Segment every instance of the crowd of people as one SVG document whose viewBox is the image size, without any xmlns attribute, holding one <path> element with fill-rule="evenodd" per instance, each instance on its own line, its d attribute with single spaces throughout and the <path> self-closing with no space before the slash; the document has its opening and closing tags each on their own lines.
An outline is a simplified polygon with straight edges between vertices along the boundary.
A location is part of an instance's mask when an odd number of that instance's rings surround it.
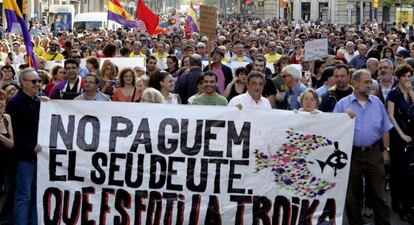
<svg viewBox="0 0 414 225">
<path fill-rule="evenodd" d="M 363 217 L 374 216 L 375 224 L 390 224 L 390 208 L 385 199 L 385 191 L 391 191 L 391 209 L 399 214 L 401 220 L 414 222 L 414 170 L 413 166 L 414 110 L 413 74 L 414 62 L 414 28 L 406 24 L 392 25 L 367 22 L 356 26 L 343 26 L 330 24 L 293 22 L 274 19 L 266 20 L 238 15 L 234 15 L 226 18 L 220 17 L 216 36 L 211 39 L 198 33 L 181 30 L 174 33 L 151 36 L 140 30 L 121 28 L 115 31 L 98 29 L 80 31 L 51 33 L 46 29 L 39 29 L 40 24 L 32 24 L 31 33 L 38 70 L 32 69 L 26 61 L 24 42 L 20 36 L 5 32 L 0 43 L 0 154 L 1 180 L 0 193 L 3 199 L 0 205 L 1 216 L 7 223 L 18 225 L 37 222 L 36 203 L 36 155 L 41 149 L 37 142 L 37 135 L 40 101 L 49 99 L 137 102 L 168 104 L 215 105 L 262 110 L 282 109 L 311 114 L 338 112 L 348 113 L 356 121 L 346 205 L 349 225 L 363 225 Z M 306 41 L 328 38 L 328 56 L 317 60 L 307 61 L 304 55 Z M 120 68 L 111 58 L 143 58 L 146 64 Z M 231 63 L 246 63 L 242 67 L 232 69 Z M 211 65 L 204 64 L 211 57 Z M 49 63 L 62 60 L 63 64 Z"/>
</svg>

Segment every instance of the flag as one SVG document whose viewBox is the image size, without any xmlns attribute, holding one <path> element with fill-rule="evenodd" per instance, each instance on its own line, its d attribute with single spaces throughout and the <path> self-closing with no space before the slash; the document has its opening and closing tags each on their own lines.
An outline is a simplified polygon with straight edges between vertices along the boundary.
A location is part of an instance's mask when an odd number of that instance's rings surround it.
<svg viewBox="0 0 414 225">
<path fill-rule="evenodd" d="M 8 32 L 13 33 L 17 33 L 22 34 L 26 48 L 27 57 L 28 61 L 30 67 L 34 67 L 37 71 L 37 67 L 36 60 L 34 54 L 33 48 L 33 44 L 30 37 L 25 21 L 21 12 L 16 2 L 16 0 L 3 0 L 3 5 L 7 22 Z"/>
<path fill-rule="evenodd" d="M 153 35 L 159 23 L 159 17 L 147 7 L 143 1 L 144 0 L 138 0 L 136 14 L 136 18 L 143 21 L 146 27 L 147 31 L 150 35 Z"/>
<path fill-rule="evenodd" d="M 190 2 L 190 4 L 188 8 L 186 20 L 185 25 L 185 30 L 187 33 L 190 32 L 199 32 L 198 26 L 197 23 L 197 17 L 196 12 L 193 6 L 192 2 Z"/>
<path fill-rule="evenodd" d="M 108 20 L 111 20 L 123 25 L 127 27 L 142 27 L 140 23 L 139 23 L 126 12 L 118 0 L 108 0 Z"/>
</svg>

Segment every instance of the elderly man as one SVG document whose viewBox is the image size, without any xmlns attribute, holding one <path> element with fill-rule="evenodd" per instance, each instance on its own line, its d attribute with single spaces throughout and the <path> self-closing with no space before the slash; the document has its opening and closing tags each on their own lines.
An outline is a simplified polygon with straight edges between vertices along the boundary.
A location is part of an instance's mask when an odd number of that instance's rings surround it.
<svg viewBox="0 0 414 225">
<path fill-rule="evenodd" d="M 282 73 L 281 71 L 281 76 L 286 87 L 287 87 L 287 91 L 285 93 L 284 100 L 284 104 L 288 110 L 298 109 L 300 108 L 300 104 L 298 100 L 299 96 L 303 93 L 306 88 L 306 86 L 299 80 L 303 77 L 302 76 L 301 66 L 297 64 L 292 64 L 283 68 Z"/>
<path fill-rule="evenodd" d="M 244 55 L 244 46 L 242 42 L 241 41 L 237 41 L 234 45 L 234 53 L 233 57 L 230 58 L 232 62 L 247 62 L 249 63 L 253 61 L 248 57 Z"/>
<path fill-rule="evenodd" d="M 99 79 L 96 75 L 92 74 L 87 74 L 84 80 L 84 93 L 81 95 L 77 96 L 74 100 L 80 100 L 99 101 L 111 101 L 109 97 L 99 91 L 100 84 L 100 80 Z"/>
<path fill-rule="evenodd" d="M 396 84 L 397 83 L 394 77 L 394 68 L 393 64 L 390 60 L 386 59 L 384 59 L 380 61 L 378 73 L 378 78 L 380 90 L 383 96 L 383 99 L 386 100 L 388 95 L 388 94 Z"/>
<path fill-rule="evenodd" d="M 358 52 L 355 52 L 355 44 L 351 41 L 349 41 L 346 43 L 344 56 L 348 63 L 349 62 L 350 62 L 352 58 L 356 56 L 357 54 L 358 56 Z"/>
<path fill-rule="evenodd" d="M 374 58 L 368 58 L 366 64 L 366 68 L 369 70 L 373 77 L 373 79 L 376 79 L 378 75 L 378 71 L 379 63 L 378 59 Z"/>
<path fill-rule="evenodd" d="M 208 59 L 208 55 L 206 53 L 206 45 L 204 43 L 200 42 L 196 45 L 196 54 L 200 54 L 198 55 L 202 56 L 202 61 L 207 61 Z"/>
<path fill-rule="evenodd" d="M 243 94 L 237 96 L 231 99 L 228 106 L 235 106 L 240 109 L 244 108 L 251 109 L 271 109 L 272 107 L 268 99 L 262 96 L 262 92 L 263 92 L 266 81 L 263 73 L 257 71 L 253 71 L 248 75 L 247 82 L 247 92 Z"/>
<path fill-rule="evenodd" d="M 345 112 L 356 117 L 352 154 L 346 201 L 346 207 L 349 224 L 356 225 L 362 225 L 363 223 L 361 212 L 363 199 L 363 178 L 365 178 L 366 192 L 370 193 L 374 214 L 374 220 L 375 224 L 390 225 L 390 211 L 385 198 L 385 177 L 384 164 L 389 164 L 389 130 L 393 127 L 386 110 L 379 98 L 370 94 L 372 86 L 372 77 L 368 70 L 363 69 L 355 72 L 352 77 L 353 82 L 355 89 L 352 94 L 338 101 L 333 112 Z"/>
<path fill-rule="evenodd" d="M 17 160 L 15 178 L 16 176 L 16 192 L 14 205 L 13 224 L 20 224 L 24 225 L 29 224 L 38 224 L 37 212 L 36 189 L 37 183 L 36 179 L 37 167 L 37 154 L 41 151 L 41 146 L 37 143 L 40 103 L 38 96 L 40 88 L 41 82 L 39 77 L 35 70 L 31 68 L 27 68 L 20 71 L 19 80 L 21 88 L 15 96 L 11 99 L 7 105 L 6 111 L 10 114 L 13 128 L 14 144 L 13 152 Z"/>
</svg>

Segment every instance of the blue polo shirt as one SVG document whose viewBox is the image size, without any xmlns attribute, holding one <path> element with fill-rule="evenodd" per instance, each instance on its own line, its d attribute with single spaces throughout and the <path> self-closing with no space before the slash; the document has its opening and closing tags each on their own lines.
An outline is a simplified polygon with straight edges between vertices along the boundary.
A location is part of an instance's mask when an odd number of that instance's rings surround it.
<svg viewBox="0 0 414 225">
<path fill-rule="evenodd" d="M 333 112 L 343 113 L 347 108 L 351 108 L 356 115 L 354 138 L 353 145 L 359 147 L 366 147 L 371 146 L 381 139 L 383 134 L 389 131 L 393 126 L 390 120 L 387 112 L 383 104 L 377 96 L 369 95 L 367 103 L 364 108 L 358 101 L 354 93 L 353 93 L 339 100 L 336 104 Z"/>
</svg>

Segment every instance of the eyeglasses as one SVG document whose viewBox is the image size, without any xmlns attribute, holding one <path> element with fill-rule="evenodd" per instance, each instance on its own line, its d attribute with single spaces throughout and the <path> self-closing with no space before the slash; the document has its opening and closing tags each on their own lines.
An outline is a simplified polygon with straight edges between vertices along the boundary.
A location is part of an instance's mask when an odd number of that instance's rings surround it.
<svg viewBox="0 0 414 225">
<path fill-rule="evenodd" d="M 41 83 L 42 80 L 40 79 L 34 79 L 32 80 L 26 79 L 23 80 L 28 81 L 30 82 L 34 85 L 38 83 Z"/>
</svg>

